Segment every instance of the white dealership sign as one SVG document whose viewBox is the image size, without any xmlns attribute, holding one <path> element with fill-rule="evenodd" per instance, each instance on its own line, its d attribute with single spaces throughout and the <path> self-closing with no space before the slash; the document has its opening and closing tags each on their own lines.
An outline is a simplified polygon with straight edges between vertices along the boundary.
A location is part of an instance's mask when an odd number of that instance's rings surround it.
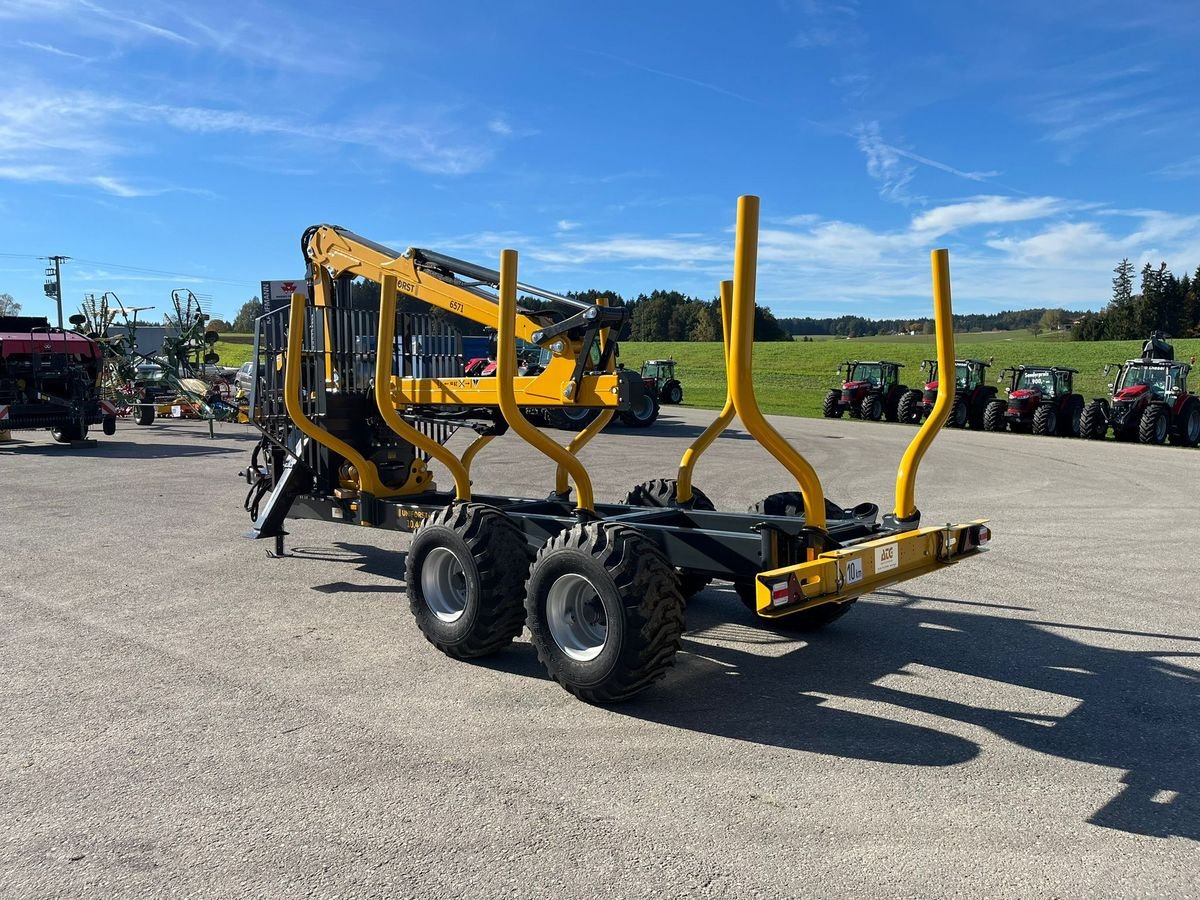
<svg viewBox="0 0 1200 900">
<path fill-rule="evenodd" d="M 293 293 L 299 293 L 307 297 L 307 288 L 304 279 L 297 280 L 265 280 L 261 282 L 261 298 L 263 305 L 263 312 L 267 313 L 290 304 Z"/>
</svg>

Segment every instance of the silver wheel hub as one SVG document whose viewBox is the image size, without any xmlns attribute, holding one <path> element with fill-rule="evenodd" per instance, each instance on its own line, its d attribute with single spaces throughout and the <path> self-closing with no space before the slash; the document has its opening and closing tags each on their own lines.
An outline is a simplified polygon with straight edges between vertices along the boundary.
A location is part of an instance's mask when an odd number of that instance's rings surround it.
<svg viewBox="0 0 1200 900">
<path fill-rule="evenodd" d="M 604 649 L 607 641 L 608 625 L 604 607 L 596 589 L 586 577 L 576 574 L 565 574 L 556 579 L 548 592 L 546 608 L 547 621 L 551 636 L 562 652 L 571 659 L 582 662 L 594 660 Z"/>
<path fill-rule="evenodd" d="M 421 591 L 425 604 L 439 620 L 449 623 L 457 621 L 465 612 L 468 594 L 465 568 L 456 553 L 449 548 L 436 547 L 427 554 L 421 568 L 420 579 Z"/>
</svg>

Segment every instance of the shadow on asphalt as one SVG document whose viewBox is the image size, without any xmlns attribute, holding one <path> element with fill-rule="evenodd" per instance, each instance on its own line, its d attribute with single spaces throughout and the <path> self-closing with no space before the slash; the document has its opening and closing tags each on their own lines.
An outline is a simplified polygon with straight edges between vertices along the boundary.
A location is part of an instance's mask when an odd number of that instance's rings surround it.
<svg viewBox="0 0 1200 900">
<path fill-rule="evenodd" d="M 52 443 L 32 442 L 16 444 L 0 444 L 0 456 L 10 454 L 50 456 L 84 454 L 112 459 L 154 459 L 200 457 L 244 453 L 243 449 L 212 445 L 206 435 L 202 439 L 198 436 L 194 443 L 164 443 L 142 444 L 114 439 L 99 437 L 95 446 L 83 447 L 74 447 Z"/>
<path fill-rule="evenodd" d="M 367 585 L 344 581 L 337 581 L 315 586 L 311 590 L 323 593 L 393 593 L 404 590 L 406 552 L 401 550 L 388 550 L 380 547 L 341 542 L 325 547 L 296 547 L 286 549 L 286 555 L 297 559 L 341 563 L 355 566 L 357 571 L 376 576 L 394 580 L 396 585 Z"/>
<path fill-rule="evenodd" d="M 1029 608 L 914 595 L 895 590 L 878 593 L 823 632 L 802 636 L 763 627 L 724 585 L 717 584 L 689 603 L 682 653 L 666 678 L 637 699 L 611 707 L 611 713 L 766 746 L 906 765 L 952 766 L 976 757 L 979 744 L 935 726 L 904 721 L 912 712 L 983 728 L 1011 743 L 1060 758 L 1124 771 L 1113 799 L 1087 817 L 1090 824 L 1143 835 L 1200 837 L 1200 636 L 1099 628 L 1037 619 Z M 404 570 L 403 552 L 341 542 L 330 548 L 296 548 L 296 557 L 346 562 L 369 574 L 396 580 L 396 587 L 354 585 L 340 581 L 314 588 L 322 592 L 402 590 Z M 492 669 L 539 680 L 546 677 L 530 644 L 522 643 L 479 663 Z M 1195 651 L 1106 648 L 1114 637 L 1125 643 L 1176 642 L 1195 646 Z M 990 697 L 988 705 L 976 705 L 953 694 Z M 893 718 L 880 711 L 889 707 L 903 712 Z"/>
<path fill-rule="evenodd" d="M 603 432 L 608 435 L 631 434 L 641 434 L 665 437 L 696 437 L 706 429 L 707 425 L 693 425 L 671 418 L 660 418 L 651 425 L 643 428 L 633 428 L 621 425 L 612 425 Z M 751 435 L 736 425 L 723 431 L 720 435 L 721 439 L 752 440 Z M 713 411 L 714 418 L 717 411 Z"/>
</svg>

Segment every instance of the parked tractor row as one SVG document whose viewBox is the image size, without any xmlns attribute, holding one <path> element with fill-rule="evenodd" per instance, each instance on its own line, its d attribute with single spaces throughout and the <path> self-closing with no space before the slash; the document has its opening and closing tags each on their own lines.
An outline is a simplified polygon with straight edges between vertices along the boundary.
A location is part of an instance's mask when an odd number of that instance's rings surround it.
<svg viewBox="0 0 1200 900">
<path fill-rule="evenodd" d="M 1166 442 L 1189 447 L 1200 445 L 1200 400 L 1186 386 L 1192 363 L 1175 361 L 1173 348 L 1157 332 L 1144 346 L 1141 358 L 1105 365 L 1104 374 L 1116 373 L 1108 396 L 1088 401 L 1073 388 L 1077 369 L 1062 366 L 1018 365 L 1002 370 L 996 384 L 1003 385 L 1006 397 L 1000 398 L 997 386 L 986 383 L 991 360 L 955 359 L 955 397 L 946 426 L 993 432 L 1007 431 L 1044 436 L 1104 439 L 1110 430 L 1116 440 L 1158 444 Z M 900 382 L 901 363 L 890 361 L 847 361 L 838 371 L 843 376 L 841 388 L 830 389 L 823 403 L 823 415 L 837 419 L 847 413 L 854 418 L 919 425 L 931 412 L 939 384 L 938 360 L 923 361 L 924 385 L 918 390 Z"/>
</svg>

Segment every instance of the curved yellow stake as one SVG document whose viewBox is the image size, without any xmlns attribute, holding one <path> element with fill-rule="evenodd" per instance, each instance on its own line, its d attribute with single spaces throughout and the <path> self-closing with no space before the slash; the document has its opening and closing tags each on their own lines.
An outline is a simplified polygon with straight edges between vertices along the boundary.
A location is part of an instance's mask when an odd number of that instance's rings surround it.
<svg viewBox="0 0 1200 900">
<path fill-rule="evenodd" d="M 380 482 L 376 467 L 348 444 L 317 425 L 306 415 L 302 407 L 300 392 L 300 383 L 303 335 L 305 331 L 305 312 L 306 298 L 301 294 L 297 293 L 292 296 L 290 307 L 287 353 L 284 360 L 284 400 L 287 413 L 300 430 L 314 441 L 347 459 L 357 469 L 359 480 L 359 490 L 377 497 L 389 496 L 391 492 Z"/>
<path fill-rule="evenodd" d="M 578 459 L 530 423 L 516 403 L 513 379 L 516 372 L 516 313 L 517 253 L 513 250 L 503 250 L 501 254 L 498 304 L 497 343 L 497 401 L 508 426 L 528 443 L 558 464 L 566 467 L 575 485 L 578 511 L 594 512 L 594 499 L 591 481 L 585 469 Z"/>
<path fill-rule="evenodd" d="M 690 502 L 693 496 L 692 481 L 694 469 L 701 455 L 734 418 L 735 410 L 732 397 L 730 360 L 729 356 L 732 295 L 733 281 L 721 281 L 719 290 L 727 392 L 723 408 L 719 414 L 685 452 L 681 460 L 677 477 L 677 502 L 682 503 Z"/>
<path fill-rule="evenodd" d="M 450 450 L 406 422 L 397 413 L 391 393 L 397 302 L 397 276 L 388 273 L 380 281 L 380 311 L 377 341 L 375 377 L 375 394 L 376 404 L 385 423 L 400 437 L 445 466 L 455 481 L 456 500 L 468 502 L 471 498 L 470 482 L 466 467 Z"/>
<path fill-rule="evenodd" d="M 610 423 L 615 414 L 615 409 L 610 408 L 602 410 L 596 418 L 572 438 L 566 448 L 567 452 L 576 457 L 586 444 Z M 568 490 L 566 469 L 560 464 L 556 468 L 555 487 L 555 493 L 560 496 L 565 496 Z M 604 329 L 601 349 L 603 350 L 610 339 L 609 330 Z M 602 306 L 607 306 L 607 297 L 598 297 L 595 305 Z M 608 367 L 609 372 L 615 371 L 615 362 L 610 360 Z"/>
<path fill-rule="evenodd" d="M 590 440 L 610 423 L 615 414 L 615 410 L 610 408 L 601 411 L 599 415 L 581 431 L 574 436 L 565 449 L 572 457 L 576 457 L 578 453 Z M 561 462 L 556 469 L 555 493 L 561 496 L 565 495 L 568 489 L 567 471 Z"/>
<path fill-rule="evenodd" d="M 931 262 L 934 300 L 935 330 L 939 371 L 938 392 L 933 409 L 905 452 L 898 470 L 896 485 L 895 516 L 902 520 L 910 518 L 917 512 L 915 500 L 915 481 L 921 460 L 949 415 L 955 394 L 955 353 L 948 249 L 939 249 L 931 252 Z"/>
<path fill-rule="evenodd" d="M 495 436 L 491 435 L 480 435 L 472 442 L 464 452 L 461 459 L 463 465 L 469 475 L 471 466 L 477 454 L 493 440 Z"/>
<path fill-rule="evenodd" d="M 738 198 L 730 352 L 728 379 L 731 386 L 734 406 L 745 427 L 796 479 L 804 500 L 806 525 L 823 529 L 827 525 L 823 490 L 819 479 L 812 467 L 764 418 L 757 404 L 752 382 L 752 367 L 759 201 L 759 197 L 747 195 Z"/>
</svg>

